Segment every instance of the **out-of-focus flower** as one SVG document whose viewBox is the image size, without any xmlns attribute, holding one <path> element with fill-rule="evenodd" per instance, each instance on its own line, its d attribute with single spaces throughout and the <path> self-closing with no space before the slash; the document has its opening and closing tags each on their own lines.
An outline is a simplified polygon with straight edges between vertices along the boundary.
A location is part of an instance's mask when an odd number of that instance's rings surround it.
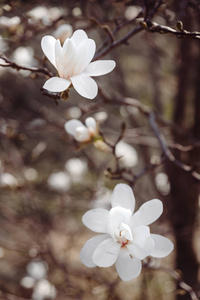
<svg viewBox="0 0 200 300">
<path fill-rule="evenodd" d="M 155 179 L 155 183 L 158 190 L 162 195 L 165 195 L 169 194 L 170 190 L 170 183 L 168 177 L 166 173 L 158 173 L 157 175 L 156 173 Z"/>
<path fill-rule="evenodd" d="M 80 255 L 81 260 L 86 266 L 91 267 L 99 266 L 100 267 L 108 267 L 114 264 L 119 275 L 122 280 L 127 281 L 132 279 L 138 277 L 141 272 L 142 266 L 141 260 L 142 260 L 149 256 L 160 258 L 167 256 L 173 249 L 173 243 L 168 239 L 160 235 L 150 233 L 150 229 L 148 225 L 157 220 L 163 212 L 163 206 L 161 201 L 157 199 L 150 200 L 142 205 L 138 211 L 134 213 L 135 203 L 135 199 L 131 188 L 125 184 L 118 184 L 115 188 L 111 197 L 111 201 L 112 209 L 109 211 L 105 209 L 94 209 L 85 213 L 82 219 L 83 223 L 91 230 L 98 233 L 103 233 L 88 240 L 82 249 Z"/>
<path fill-rule="evenodd" d="M 70 158 L 65 165 L 66 170 L 68 171 L 70 175 L 72 180 L 74 183 L 81 182 L 83 178 L 87 171 L 87 163 L 84 161 L 78 158 Z"/>
<path fill-rule="evenodd" d="M 60 172 L 55 172 L 50 175 L 47 181 L 48 184 L 51 189 L 61 192 L 64 192 L 68 190 L 71 186 L 71 180 L 69 175 L 62 171 L 58 171 Z"/>
<path fill-rule="evenodd" d="M 98 131 L 97 124 L 95 119 L 91 117 L 90 117 L 85 120 L 85 125 L 80 121 L 76 119 L 72 119 L 72 120 L 66 122 L 64 126 L 66 132 L 73 136 L 75 140 L 76 140 L 79 142 L 89 142 L 91 141 L 93 137 L 98 135 Z"/>
<path fill-rule="evenodd" d="M 30 67 L 35 65 L 36 63 L 35 59 L 34 58 L 34 51 L 32 47 L 24 47 L 20 46 L 14 51 L 13 56 L 13 61 L 23 66 Z M 27 70 L 20 70 L 20 73 L 25 76 L 28 76 L 31 72 Z"/>
<path fill-rule="evenodd" d="M 41 261 L 32 261 L 29 263 L 28 264 L 26 268 L 29 275 L 36 280 L 39 280 L 45 278 L 47 274 L 47 264 L 45 262 Z"/>
<path fill-rule="evenodd" d="M 53 7 L 37 6 L 28 12 L 27 15 L 29 18 L 29 20 L 28 20 L 30 24 L 35 24 L 39 22 L 40 22 L 45 25 L 51 25 L 53 21 L 57 19 L 62 15 L 62 11 L 61 9 L 57 7 Z"/>
<path fill-rule="evenodd" d="M 55 286 L 50 283 L 47 279 L 41 279 L 43 280 L 39 280 L 36 284 L 33 291 L 32 298 L 34 300 L 40 300 L 51 299 L 55 299 L 56 297 L 56 290 Z"/>
<path fill-rule="evenodd" d="M 136 150 L 130 145 L 121 140 L 116 146 L 116 156 L 121 159 L 119 159 L 119 164 L 124 167 L 128 167 L 130 168 L 136 166 L 138 162 L 138 155 Z"/>
<path fill-rule="evenodd" d="M 128 6 L 125 12 L 125 15 L 126 19 L 130 20 L 136 18 L 140 13 L 141 11 L 142 13 L 142 7 L 138 6 Z"/>
<path fill-rule="evenodd" d="M 95 81 L 90 76 L 98 76 L 106 74 L 112 71 L 116 64 L 113 60 L 103 60 L 96 61 L 91 63 L 95 53 L 96 48 L 95 41 L 88 38 L 87 34 L 82 30 L 76 30 L 73 34 L 71 38 L 67 38 L 64 43 L 62 48 L 60 40 L 56 40 L 53 36 L 44 36 L 41 42 L 41 46 L 44 53 L 49 60 L 54 66 L 57 70 L 60 77 L 53 77 L 46 81 L 43 88 L 51 92 L 62 92 L 68 89 L 72 85 L 78 93 L 82 96 L 87 98 L 92 99 L 96 97 L 98 91 L 98 87 Z"/>
<path fill-rule="evenodd" d="M 0 187 L 6 188 L 4 187 L 16 188 L 19 184 L 19 182 L 17 180 L 12 174 L 8 173 L 4 173 L 0 174 Z"/>
<path fill-rule="evenodd" d="M 21 286 L 23 286 L 25 288 L 30 289 L 28 288 L 33 288 L 35 284 L 35 282 L 34 278 L 33 278 L 29 276 L 26 276 L 22 278 L 20 282 Z"/>
<path fill-rule="evenodd" d="M 67 24 L 64 24 L 60 25 L 53 33 L 53 35 L 57 40 L 58 38 L 61 42 L 62 43 L 68 38 L 72 35 L 73 31 L 73 29 L 71 25 Z"/>
</svg>

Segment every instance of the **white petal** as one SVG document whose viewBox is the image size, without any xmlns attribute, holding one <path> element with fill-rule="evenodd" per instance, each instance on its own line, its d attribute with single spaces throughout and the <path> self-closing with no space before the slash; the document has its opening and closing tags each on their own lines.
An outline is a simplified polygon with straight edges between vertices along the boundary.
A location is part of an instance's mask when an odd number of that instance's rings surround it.
<svg viewBox="0 0 200 300">
<path fill-rule="evenodd" d="M 115 61 L 111 60 L 98 60 L 100 61 L 96 61 L 89 64 L 84 71 L 88 76 L 99 76 L 104 75 L 110 72 L 114 69 L 116 65 Z"/>
<path fill-rule="evenodd" d="M 119 232 L 121 228 L 120 226 L 122 222 L 126 224 L 129 223 L 131 217 L 131 213 L 132 214 L 130 209 L 123 208 L 123 207 L 118 206 L 113 208 L 110 211 L 110 216 L 108 226 L 108 231 L 115 241 L 119 235 Z"/>
<path fill-rule="evenodd" d="M 94 132 L 96 131 L 97 123 L 96 125 L 96 120 L 94 118 L 90 117 L 88 117 L 85 121 L 85 123 L 88 128 L 92 129 L 93 133 Z"/>
<path fill-rule="evenodd" d="M 139 259 L 142 260 L 146 257 L 150 255 L 151 255 L 153 249 L 155 244 L 153 239 L 150 237 L 146 239 L 144 244 L 143 247 L 143 248 L 138 247 L 133 241 L 133 243 L 129 243 L 125 246 L 129 249 L 130 253 Z"/>
<path fill-rule="evenodd" d="M 77 62 L 78 56 L 77 49 L 74 43 L 69 39 L 70 40 L 66 40 L 66 42 L 63 47 L 63 66 L 64 78 L 69 78 L 73 76 L 74 75 L 73 72 L 75 66 Z"/>
<path fill-rule="evenodd" d="M 155 244 L 153 251 L 151 252 L 151 256 L 155 257 L 160 258 L 164 257 L 170 254 L 174 248 L 174 246 L 172 242 L 167 238 L 164 237 L 160 235 L 155 234 L 151 234 L 151 238 L 154 240 Z M 183 250 L 184 252 L 184 249 Z"/>
<path fill-rule="evenodd" d="M 91 230 L 95 232 L 106 233 L 107 233 L 107 229 L 109 218 L 109 211 L 105 209 L 101 209 L 94 209 L 89 211 L 84 214 L 82 220 L 85 226 L 86 226 Z"/>
<path fill-rule="evenodd" d="M 148 226 L 137 226 L 132 229 L 133 243 L 138 246 L 138 247 L 142 249 L 144 246 L 146 241 L 150 236 L 150 230 Z"/>
<path fill-rule="evenodd" d="M 55 64 L 55 47 L 56 39 L 52 36 L 44 36 L 41 41 L 41 46 L 43 51 L 45 55 L 54 66 L 56 67 Z"/>
<path fill-rule="evenodd" d="M 117 184 L 114 189 L 111 198 L 111 203 L 112 207 L 120 206 L 126 208 L 126 209 L 130 209 L 132 213 L 133 213 L 135 205 L 135 200 L 134 195 L 132 190 L 128 185 L 124 184 Z"/>
<path fill-rule="evenodd" d="M 60 42 L 60 40 L 56 40 L 55 47 L 55 55 L 56 67 L 61 78 L 62 77 L 63 79 L 63 68 L 64 70 L 63 65 L 64 61 L 63 60 L 63 52 Z"/>
<path fill-rule="evenodd" d="M 65 90 L 70 86 L 71 82 L 68 80 L 61 78 L 57 77 L 53 77 L 51 78 L 45 82 L 44 86 L 42 87 L 45 89 L 51 92 L 61 92 Z"/>
<path fill-rule="evenodd" d="M 94 252 L 99 245 L 100 244 L 105 240 L 109 238 L 109 235 L 105 234 L 101 234 L 103 235 L 99 235 L 95 236 L 87 241 L 83 247 L 80 253 L 80 258 L 81 260 L 86 266 L 91 268 L 96 266 L 97 265 L 93 262 L 92 257 Z"/>
<path fill-rule="evenodd" d="M 70 134 L 74 136 L 77 128 L 80 127 L 85 127 L 82 122 L 76 119 L 71 119 L 71 120 L 66 122 L 64 126 L 65 130 Z"/>
<path fill-rule="evenodd" d="M 91 134 L 88 128 L 84 126 L 80 127 L 77 127 L 76 132 L 75 130 L 74 138 L 79 142 L 87 142 L 91 140 Z"/>
<path fill-rule="evenodd" d="M 94 40 L 90 39 L 86 39 L 80 44 L 77 50 L 77 60 L 73 70 L 73 74 L 76 75 L 77 75 L 83 71 L 88 65 L 91 61 L 94 56 L 96 48 L 96 46 Z"/>
<path fill-rule="evenodd" d="M 112 238 L 111 238 L 104 241 L 98 246 L 94 252 L 92 259 L 95 264 L 100 267 L 108 267 L 112 266 L 115 262 L 117 258 L 118 254 L 120 250 L 121 245 L 119 243 L 115 243 Z"/>
<path fill-rule="evenodd" d="M 158 219 L 162 213 L 163 211 L 163 205 L 161 201 L 157 199 L 153 199 L 153 200 L 148 201 L 142 205 L 136 213 L 135 212 L 131 219 L 130 227 L 140 225 L 148 225 L 152 223 Z"/>
<path fill-rule="evenodd" d="M 71 38 L 71 39 L 76 46 L 79 46 L 81 42 L 87 39 L 88 39 L 88 37 L 84 30 L 76 30 L 73 34 Z"/>
<path fill-rule="evenodd" d="M 81 96 L 91 99 L 95 98 L 97 94 L 98 90 L 97 84 L 96 83 L 93 79 L 82 73 L 79 75 L 71 77 L 71 80 L 73 85 L 75 89 Z"/>
<path fill-rule="evenodd" d="M 142 265 L 140 260 L 130 254 L 130 252 L 125 248 L 127 247 L 122 247 L 118 256 L 116 263 L 115 262 L 116 269 L 120 277 L 123 281 L 128 281 L 137 277 L 140 275 L 142 269 Z"/>
</svg>

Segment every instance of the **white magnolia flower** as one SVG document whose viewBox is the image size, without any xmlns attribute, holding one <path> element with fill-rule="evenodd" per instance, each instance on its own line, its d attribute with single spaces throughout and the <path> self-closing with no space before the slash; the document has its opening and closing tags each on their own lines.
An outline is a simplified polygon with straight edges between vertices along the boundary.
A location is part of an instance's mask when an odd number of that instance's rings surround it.
<svg viewBox="0 0 200 300">
<path fill-rule="evenodd" d="M 140 273 L 142 268 L 141 260 L 145 259 L 149 255 L 159 258 L 167 256 L 173 249 L 173 243 L 168 239 L 159 235 L 150 233 L 150 230 L 148 225 L 157 220 L 163 211 L 163 206 L 161 201 L 156 199 L 151 200 L 143 204 L 138 211 L 134 213 L 135 199 L 131 188 L 125 184 L 118 184 L 115 188 L 111 197 L 111 201 L 112 209 L 109 211 L 105 209 L 94 209 L 85 213 L 82 220 L 85 225 L 91 230 L 98 233 L 103 233 L 88 240 L 82 249 L 80 255 L 81 260 L 86 266 L 91 267 L 99 266 L 100 267 L 108 267 L 114 264 L 119 275 L 122 280 L 127 281 L 137 277 Z"/>
<path fill-rule="evenodd" d="M 66 122 L 64 126 L 66 131 L 71 135 L 79 142 L 88 142 L 92 139 L 93 135 L 94 137 L 98 132 L 96 121 L 94 118 L 90 117 L 88 117 L 85 121 L 85 125 L 80 121 L 76 119 L 72 119 L 72 120 Z"/>
<path fill-rule="evenodd" d="M 99 61 L 91 62 L 94 56 L 96 48 L 95 41 L 88 38 L 87 34 L 82 30 L 76 30 L 73 34 L 71 38 L 67 38 L 64 43 L 62 48 L 60 40 L 56 40 L 53 36 L 44 36 L 41 42 L 41 46 L 44 53 L 57 70 L 60 77 L 53 77 L 46 81 L 43 88 L 51 92 L 61 92 L 68 89 L 70 86 L 72 84 L 76 91 L 82 96 L 91 99 L 95 98 L 97 94 L 98 90 L 97 84 L 90 76 L 98 76 L 106 74 L 112 71 L 116 65 L 114 61 L 110 60 Z"/>
</svg>

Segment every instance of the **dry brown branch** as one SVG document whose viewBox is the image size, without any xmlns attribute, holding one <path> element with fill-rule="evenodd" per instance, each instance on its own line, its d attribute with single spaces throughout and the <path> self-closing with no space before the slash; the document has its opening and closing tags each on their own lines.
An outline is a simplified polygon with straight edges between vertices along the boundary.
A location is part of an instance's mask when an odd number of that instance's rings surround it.
<svg viewBox="0 0 200 300">
<path fill-rule="evenodd" d="M 28 67 L 23 66 L 16 64 L 18 63 L 13 62 L 8 59 L 2 54 L 0 54 L 0 59 L 4 60 L 6 64 L 0 64 L 0 66 L 5 68 L 9 67 L 13 69 L 16 69 L 17 71 L 21 70 L 25 70 L 29 71 L 33 73 L 38 73 L 46 75 L 50 77 L 54 76 L 54 74 L 46 68 L 42 68 Z"/>
</svg>

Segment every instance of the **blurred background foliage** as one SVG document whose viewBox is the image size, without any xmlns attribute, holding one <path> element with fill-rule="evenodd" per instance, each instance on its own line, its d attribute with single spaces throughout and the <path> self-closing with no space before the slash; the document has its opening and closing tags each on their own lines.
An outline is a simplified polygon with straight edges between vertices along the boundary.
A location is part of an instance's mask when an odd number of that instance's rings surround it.
<svg viewBox="0 0 200 300">
<path fill-rule="evenodd" d="M 136 107 L 123 104 L 123 99 L 134 98 L 154 111 L 156 115 L 166 122 L 159 122 L 159 129 L 176 158 L 199 171 L 200 105 L 200 39 L 178 38 L 174 35 L 155 33 L 144 29 L 119 46 L 112 49 L 100 59 L 114 59 L 118 65 L 112 73 L 97 79 L 100 91 L 97 97 L 91 101 L 80 96 L 71 89 L 69 99 L 63 102 L 59 96 L 46 93 L 42 88 L 47 77 L 41 72 L 0 67 L 0 270 L 0 299 L 18 300 L 23 299 L 99 299 L 147 299 L 152 300 L 195 299 L 177 284 L 169 270 L 177 269 L 184 281 L 198 291 L 198 269 L 200 248 L 199 227 L 199 180 L 164 157 L 157 138 L 149 125 L 149 119 Z M 81 1 L 16 1 L 1 1 L 0 15 L 0 51 L 11 61 L 21 66 L 40 68 L 46 68 L 56 73 L 43 55 L 40 44 L 41 38 L 46 34 L 54 35 L 56 28 L 63 24 L 70 24 L 74 30 L 81 28 L 97 43 L 97 53 L 101 53 L 103 42 L 109 43 L 109 33 L 113 32 L 115 39 L 119 40 L 153 13 L 153 21 L 160 25 L 176 28 L 177 21 L 182 21 L 184 28 L 189 31 L 200 31 L 200 1 L 156 1 L 152 0 L 140 1 L 89 0 Z M 152 227 L 153 232 L 162 234 L 173 240 L 176 246 L 174 253 L 165 259 L 148 261 L 139 278 L 127 283 L 120 281 L 113 267 L 108 269 L 88 269 L 80 262 L 79 253 L 86 240 L 93 235 L 82 225 L 81 218 L 85 211 L 94 207 L 109 207 L 110 195 L 116 183 L 126 180 L 131 181 L 138 207 L 145 201 L 155 198 L 162 199 L 165 208 L 163 216 Z M 127 125 L 123 138 L 116 147 L 116 154 L 123 157 L 119 160 L 120 170 L 126 170 L 126 178 L 111 176 L 116 167 L 116 157 L 110 153 L 101 152 L 91 144 L 79 149 L 77 143 L 64 131 L 64 123 L 71 118 L 80 118 L 83 122 L 87 116 L 96 117 L 106 140 L 115 143 L 120 134 L 123 121 Z M 106 96 L 113 100 L 108 103 L 103 100 Z M 6 63 L 1 59 L 0 65 Z"/>
</svg>

